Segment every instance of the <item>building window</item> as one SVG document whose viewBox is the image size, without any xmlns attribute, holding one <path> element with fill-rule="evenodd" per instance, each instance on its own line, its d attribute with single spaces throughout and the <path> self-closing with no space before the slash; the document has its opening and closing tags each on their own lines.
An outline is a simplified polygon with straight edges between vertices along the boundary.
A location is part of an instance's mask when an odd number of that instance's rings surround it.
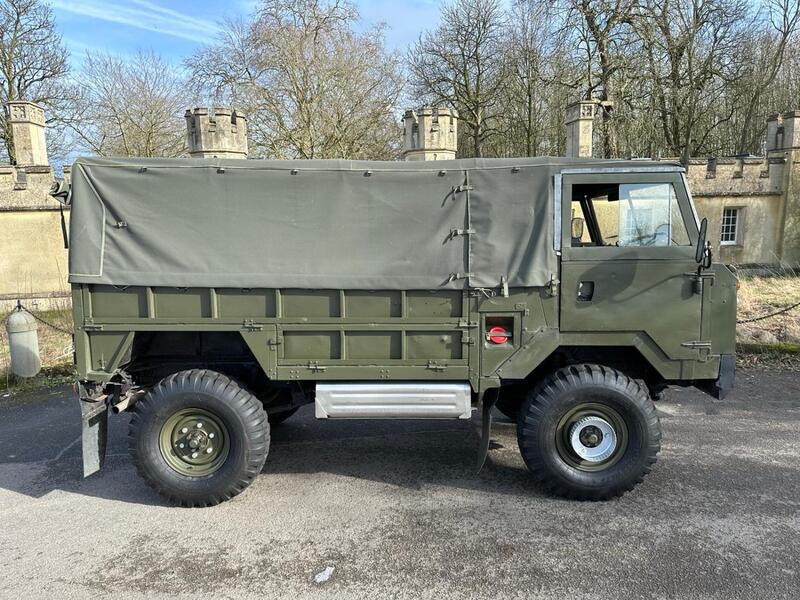
<svg viewBox="0 0 800 600">
<path fill-rule="evenodd" d="M 739 232 L 740 208 L 724 208 L 722 218 L 720 241 L 722 245 L 737 245 L 739 242 Z"/>
</svg>

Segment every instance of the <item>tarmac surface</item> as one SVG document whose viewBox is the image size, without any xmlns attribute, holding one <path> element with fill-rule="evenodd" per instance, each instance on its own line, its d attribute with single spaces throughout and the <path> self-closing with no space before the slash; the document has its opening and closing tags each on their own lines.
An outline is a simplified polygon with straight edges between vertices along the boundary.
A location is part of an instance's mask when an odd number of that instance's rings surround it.
<svg viewBox="0 0 800 600">
<path fill-rule="evenodd" d="M 658 405 L 665 438 L 658 463 L 642 485 L 621 499 L 603 503 L 581 503 L 547 496 L 533 484 L 517 452 L 514 425 L 501 417 L 496 421 L 488 465 L 475 476 L 479 421 L 316 421 L 309 405 L 273 432 L 273 445 L 263 473 L 239 498 L 210 509 L 184 509 L 168 506 L 137 477 L 126 449 L 127 414 L 111 418 L 108 458 L 103 472 L 81 479 L 79 409 L 70 389 L 41 390 L 35 397 L 0 398 L 0 598 L 323 598 L 592 598 L 781 599 L 800 598 L 800 373 L 739 372 L 736 391 L 725 401 L 712 400 L 693 390 L 673 389 Z"/>
</svg>

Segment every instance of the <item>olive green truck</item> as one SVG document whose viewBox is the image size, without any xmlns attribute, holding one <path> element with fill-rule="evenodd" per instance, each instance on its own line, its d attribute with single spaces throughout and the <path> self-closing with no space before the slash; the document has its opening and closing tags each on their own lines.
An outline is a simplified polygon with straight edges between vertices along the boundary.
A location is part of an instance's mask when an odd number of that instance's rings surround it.
<svg viewBox="0 0 800 600">
<path fill-rule="evenodd" d="M 705 225 L 696 216 L 682 167 L 671 163 L 546 158 L 401 162 L 112 159 L 86 158 L 75 162 L 70 190 L 61 199 L 71 206 L 69 267 L 75 320 L 75 353 L 83 428 L 84 473 L 89 476 L 103 465 L 109 413 L 131 411 L 129 445 L 138 472 L 158 492 L 181 506 L 212 506 L 241 492 L 263 469 L 273 428 L 309 402 L 320 419 L 468 419 L 481 412 L 480 469 L 488 449 L 493 407 L 516 421 L 521 455 L 536 481 L 553 493 L 577 499 L 606 500 L 633 488 L 653 467 L 662 437 L 654 404 L 667 386 L 695 386 L 720 399 L 734 386 L 736 279 L 729 267 L 712 263 Z"/>
</svg>

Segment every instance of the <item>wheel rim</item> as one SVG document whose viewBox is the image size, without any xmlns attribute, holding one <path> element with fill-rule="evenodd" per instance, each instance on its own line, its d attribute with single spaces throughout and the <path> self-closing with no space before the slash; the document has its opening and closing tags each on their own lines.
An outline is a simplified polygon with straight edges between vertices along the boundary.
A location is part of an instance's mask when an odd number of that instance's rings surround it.
<svg viewBox="0 0 800 600">
<path fill-rule="evenodd" d="M 560 419 L 556 432 L 556 444 L 560 457 L 569 465 L 582 471 L 600 471 L 610 468 L 623 455 L 628 443 L 628 430 L 622 417 L 616 410 L 606 405 L 597 403 L 582 403 L 569 411 Z"/>
<path fill-rule="evenodd" d="M 229 435 L 227 429 L 220 419 L 210 412 L 200 408 L 186 408 L 176 412 L 167 419 L 161 429 L 159 439 L 161 453 L 167 464 L 174 470 L 183 475 L 195 477 L 207 476 L 215 472 L 224 464 L 229 452 Z"/>
</svg>

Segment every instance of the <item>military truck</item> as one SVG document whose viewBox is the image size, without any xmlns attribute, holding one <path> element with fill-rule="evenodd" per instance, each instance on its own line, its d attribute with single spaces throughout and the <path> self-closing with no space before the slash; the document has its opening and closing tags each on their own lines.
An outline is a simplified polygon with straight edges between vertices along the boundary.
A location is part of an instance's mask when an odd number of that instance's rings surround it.
<svg viewBox="0 0 800 600">
<path fill-rule="evenodd" d="M 521 455 L 536 481 L 555 494 L 583 500 L 607 500 L 634 488 L 653 467 L 662 434 L 654 404 L 667 386 L 695 386 L 721 399 L 733 386 L 736 283 L 733 271 L 712 262 L 705 221 L 698 222 L 682 167 L 672 163 L 551 158 L 440 161 L 427 163 L 114 159 L 79 158 L 72 170 L 69 275 L 72 291 L 85 475 L 98 471 L 104 459 L 108 413 L 131 412 L 129 446 L 139 473 L 158 493 L 183 506 L 211 506 L 239 494 L 263 470 L 271 431 L 308 403 L 320 419 L 470 419 L 476 410 L 482 415 L 478 467 L 488 451 L 493 407 L 516 421 Z"/>
</svg>

